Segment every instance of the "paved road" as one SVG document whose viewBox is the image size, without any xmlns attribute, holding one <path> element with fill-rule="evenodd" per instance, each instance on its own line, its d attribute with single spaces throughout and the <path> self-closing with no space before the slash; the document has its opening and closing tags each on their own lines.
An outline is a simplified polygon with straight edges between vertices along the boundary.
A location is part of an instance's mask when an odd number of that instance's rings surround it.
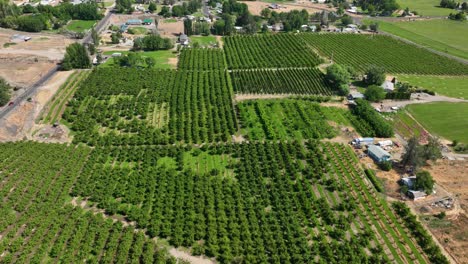
<svg viewBox="0 0 468 264">
<path fill-rule="evenodd" d="M 56 65 L 46 74 L 42 77 L 32 86 L 12 101 L 13 103 L 14 104 L 9 106 L 7 105 L 0 109 L 0 124 L 4 119 L 5 117 L 23 101 L 30 97 L 39 87 L 46 83 L 49 79 L 53 77 L 58 70 L 60 66 Z"/>
<path fill-rule="evenodd" d="M 111 14 L 113 13 L 108 11 L 104 18 L 100 20 L 96 26 L 95 25 L 95 29 L 99 35 L 105 28 L 107 28 L 110 16 L 113 15 Z M 91 31 L 88 31 L 88 32 L 81 42 L 84 43 L 92 43 L 91 35 Z"/>
</svg>

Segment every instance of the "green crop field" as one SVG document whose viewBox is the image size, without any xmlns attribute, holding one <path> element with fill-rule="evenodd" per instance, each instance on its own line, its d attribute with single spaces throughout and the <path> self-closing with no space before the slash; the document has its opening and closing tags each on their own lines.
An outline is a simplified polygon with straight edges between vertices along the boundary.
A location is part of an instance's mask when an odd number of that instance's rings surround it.
<svg viewBox="0 0 468 264">
<path fill-rule="evenodd" d="M 275 35 L 237 36 L 224 38 L 224 46 L 227 61 L 229 69 L 271 68 L 290 67 L 314 67 L 323 61 L 302 41 L 297 36 L 290 34 L 277 34 Z"/>
<path fill-rule="evenodd" d="M 461 58 L 468 59 L 468 34 L 465 33 L 468 31 L 468 22 L 462 22 L 445 19 L 436 19 L 432 20 L 391 23 L 379 21 L 380 26 L 380 30 L 402 37 L 416 43 L 441 52 L 460 57 Z"/>
<path fill-rule="evenodd" d="M 379 35 L 339 34 L 318 34 L 304 33 L 299 35 L 310 45 L 312 49 L 317 50 L 321 55 L 326 56 L 337 63 L 351 66 L 360 71 L 363 71 L 372 65 L 381 67 L 390 73 L 421 74 L 446 75 L 468 75 L 468 65 L 462 63 L 428 51 L 426 49 L 411 45 L 387 36 Z"/>
<path fill-rule="evenodd" d="M 398 81 L 406 82 L 412 85 L 420 87 L 434 91 L 439 94 L 451 97 L 468 99 L 468 76 L 459 77 L 455 76 L 434 76 L 412 75 L 398 75 Z"/>
<path fill-rule="evenodd" d="M 441 102 L 440 103 L 418 104 L 406 106 L 415 119 L 418 121 L 432 134 L 442 137 L 448 140 L 458 140 L 468 145 L 468 135 L 467 131 L 468 125 L 468 103 L 451 103 Z"/>
<path fill-rule="evenodd" d="M 223 50 L 219 49 L 209 48 L 211 49 L 197 48 L 183 48 L 181 51 L 178 62 L 178 68 L 188 70 L 194 69 L 203 70 L 209 70 L 224 69 L 226 68 Z"/>
<path fill-rule="evenodd" d="M 315 94 L 330 95 L 334 93 L 330 85 L 326 82 L 324 74 L 319 69 L 308 68 L 310 69 L 289 69 L 267 70 L 253 70 L 231 71 L 231 77 L 233 82 L 235 93 L 242 93 L 273 94 L 277 93 L 290 94 Z"/>
<path fill-rule="evenodd" d="M 175 69 L 176 65 L 170 62 L 170 59 L 172 59 L 176 58 L 176 54 L 172 53 L 174 52 L 170 50 L 158 50 L 160 51 L 155 51 L 141 52 L 142 57 L 151 57 L 155 59 L 155 64 L 153 68 L 156 69 Z M 106 62 L 100 65 L 100 67 L 117 67 L 113 58 L 109 58 Z M 129 52 L 127 51 L 107 51 L 103 54 L 109 56 L 115 53 L 119 53 L 126 54 Z"/>
<path fill-rule="evenodd" d="M 426 16 L 447 16 L 452 12 L 453 14 L 454 10 L 446 8 L 441 8 L 439 7 L 440 1 L 438 0 L 397 0 L 397 2 L 403 10 L 404 9 L 408 6 L 411 11 L 417 11 L 419 15 Z"/>
<path fill-rule="evenodd" d="M 92 20 L 72 20 L 66 25 L 66 29 L 71 31 L 78 32 L 83 32 L 88 30 L 92 28 L 96 23 L 96 21 Z"/>
</svg>

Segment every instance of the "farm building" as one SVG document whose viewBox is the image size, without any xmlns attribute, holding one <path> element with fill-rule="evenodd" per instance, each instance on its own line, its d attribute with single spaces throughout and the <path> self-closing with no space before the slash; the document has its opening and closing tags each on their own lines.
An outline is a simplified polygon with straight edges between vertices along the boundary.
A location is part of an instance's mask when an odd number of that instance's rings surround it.
<svg viewBox="0 0 468 264">
<path fill-rule="evenodd" d="M 423 199 L 427 196 L 425 192 L 421 191 L 417 191 L 410 190 L 407 194 L 409 198 L 413 199 L 415 201 L 422 199 Z"/>
<path fill-rule="evenodd" d="M 348 96 L 348 100 L 363 99 L 364 99 L 365 96 L 361 93 L 357 92 L 351 92 Z"/>
<path fill-rule="evenodd" d="M 369 145 L 367 151 L 368 149 L 368 154 L 374 161 L 379 162 L 388 161 L 391 159 L 391 155 L 380 147 L 375 145 Z"/>
<path fill-rule="evenodd" d="M 411 190 L 413 188 L 415 180 L 416 180 L 416 176 L 412 176 L 408 177 L 405 177 L 400 180 L 402 184 L 406 186 Z"/>
<path fill-rule="evenodd" d="M 380 86 L 387 92 L 393 92 L 395 88 L 394 85 L 394 83 L 390 81 L 386 81 Z"/>
<path fill-rule="evenodd" d="M 143 25 L 151 25 L 153 22 L 153 20 L 149 18 L 147 18 L 143 20 Z"/>
<path fill-rule="evenodd" d="M 182 33 L 179 36 L 179 43 L 183 45 L 188 45 L 189 43 L 189 39 L 187 35 Z"/>
<path fill-rule="evenodd" d="M 357 138 L 353 139 L 352 143 L 354 144 L 363 145 L 373 144 L 374 142 L 374 138 Z"/>
<path fill-rule="evenodd" d="M 385 140 L 383 141 L 379 141 L 378 144 L 380 147 L 385 147 L 394 145 L 392 144 L 394 143 L 390 140 Z"/>
<path fill-rule="evenodd" d="M 142 20 L 138 19 L 129 19 L 128 21 L 127 19 L 126 25 L 140 25 L 144 22 Z"/>
<path fill-rule="evenodd" d="M 123 23 L 120 27 L 120 31 L 122 32 L 126 32 L 128 28 L 128 25 L 124 24 Z"/>
<path fill-rule="evenodd" d="M 274 3 L 273 3 L 269 5 L 269 8 L 272 9 L 279 9 L 280 7 L 278 4 Z"/>
</svg>

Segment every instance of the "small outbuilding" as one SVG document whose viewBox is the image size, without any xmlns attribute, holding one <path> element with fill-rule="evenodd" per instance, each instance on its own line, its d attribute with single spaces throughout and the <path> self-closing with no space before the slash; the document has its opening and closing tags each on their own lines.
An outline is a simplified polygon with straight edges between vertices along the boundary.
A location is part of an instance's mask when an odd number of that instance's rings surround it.
<svg viewBox="0 0 468 264">
<path fill-rule="evenodd" d="M 423 199 L 428 195 L 425 192 L 421 191 L 417 191 L 410 190 L 407 194 L 409 198 L 413 199 L 415 201 Z"/>
<path fill-rule="evenodd" d="M 392 92 L 394 91 L 395 87 L 394 83 L 391 81 L 386 81 L 380 86 L 387 92 Z"/>
<path fill-rule="evenodd" d="M 393 141 L 391 140 L 382 140 L 384 141 L 379 141 L 378 144 L 380 147 L 384 147 L 391 146 L 393 145 Z"/>
<path fill-rule="evenodd" d="M 369 145 L 367 150 L 368 152 L 369 157 L 371 157 L 374 161 L 379 162 L 389 161 L 391 159 L 391 155 L 386 151 L 380 147 L 375 145 Z"/>
<path fill-rule="evenodd" d="M 140 25 L 144 22 L 142 20 L 138 19 L 131 19 L 127 20 L 126 24 L 129 25 Z"/>
<path fill-rule="evenodd" d="M 183 33 L 179 35 L 179 43 L 181 43 L 183 45 L 188 45 L 189 43 L 189 38 L 185 33 L 184 35 Z"/>
<path fill-rule="evenodd" d="M 153 20 L 149 18 L 147 18 L 143 20 L 143 25 L 151 25 L 153 22 Z"/>
<path fill-rule="evenodd" d="M 351 92 L 348 96 L 348 100 L 364 99 L 365 98 L 364 94 L 363 94 L 359 92 Z"/>
</svg>

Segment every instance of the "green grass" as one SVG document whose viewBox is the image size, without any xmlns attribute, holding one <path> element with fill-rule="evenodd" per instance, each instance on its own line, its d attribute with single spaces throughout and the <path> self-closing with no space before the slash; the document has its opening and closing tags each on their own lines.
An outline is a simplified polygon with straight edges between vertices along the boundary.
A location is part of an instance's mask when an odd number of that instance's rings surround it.
<svg viewBox="0 0 468 264">
<path fill-rule="evenodd" d="M 419 104 L 408 105 L 407 108 L 416 120 L 420 122 L 431 134 L 450 140 L 458 140 L 463 143 L 468 144 L 468 103 L 459 103 L 437 102 L 439 103 Z"/>
<path fill-rule="evenodd" d="M 66 25 L 66 29 L 71 31 L 78 32 L 83 32 L 90 29 L 95 25 L 96 21 L 92 20 L 74 20 L 70 22 L 70 23 Z"/>
<path fill-rule="evenodd" d="M 190 40 L 192 44 L 192 46 L 194 42 L 198 42 L 200 45 L 200 47 L 206 47 L 212 44 L 215 44 L 216 42 L 216 38 L 217 37 L 209 35 L 211 36 L 192 36 L 191 35 Z"/>
<path fill-rule="evenodd" d="M 439 94 L 451 97 L 468 99 L 468 76 L 433 76 L 411 75 L 398 75 L 397 79 L 402 82 L 407 82 L 412 85 L 420 87 L 434 91 Z"/>
<path fill-rule="evenodd" d="M 163 22 L 164 23 L 175 23 L 179 20 L 172 18 L 168 19 L 164 19 Z"/>
<path fill-rule="evenodd" d="M 454 12 L 453 10 L 446 8 L 442 8 L 438 7 L 441 1 L 437 0 L 397 0 L 397 2 L 400 6 L 403 9 L 407 7 L 412 11 L 417 11 L 419 15 L 426 16 L 447 16 L 451 13 L 449 12 Z"/>
<path fill-rule="evenodd" d="M 434 20 L 391 23 L 380 21 L 380 29 L 387 32 L 407 39 L 411 41 L 429 48 L 462 58 L 468 59 L 468 22 L 462 22 L 447 20 L 434 19 Z"/>
<path fill-rule="evenodd" d="M 176 54 L 174 54 L 172 50 L 161 50 L 159 51 L 141 52 L 142 56 L 145 57 L 150 57 L 154 58 L 156 62 L 154 68 L 155 69 L 175 69 L 177 65 L 173 65 L 169 63 L 169 59 L 172 58 L 176 58 Z M 113 58 L 109 58 L 106 62 L 99 66 L 102 67 L 116 67 L 119 65 L 115 65 L 114 62 Z M 126 54 L 129 52 L 127 51 L 107 51 L 103 54 L 109 56 L 115 53 L 122 53 L 122 55 Z"/>
<path fill-rule="evenodd" d="M 232 162 L 232 158 L 228 155 L 213 155 L 206 152 L 201 151 L 197 150 L 192 150 L 194 151 L 184 153 L 183 161 L 184 167 L 198 173 L 203 174 L 210 174 L 214 176 L 217 175 L 222 176 L 233 177 L 234 173 L 232 169 L 227 169 L 228 165 Z"/>
<path fill-rule="evenodd" d="M 128 29 L 128 33 L 130 34 L 137 35 L 143 35 L 147 33 L 147 28 L 143 27 L 131 27 Z"/>
<path fill-rule="evenodd" d="M 11 42 L 6 42 L 8 43 L 4 43 L 3 47 L 6 48 L 7 48 L 11 46 L 17 45 L 17 43 Z"/>
</svg>

